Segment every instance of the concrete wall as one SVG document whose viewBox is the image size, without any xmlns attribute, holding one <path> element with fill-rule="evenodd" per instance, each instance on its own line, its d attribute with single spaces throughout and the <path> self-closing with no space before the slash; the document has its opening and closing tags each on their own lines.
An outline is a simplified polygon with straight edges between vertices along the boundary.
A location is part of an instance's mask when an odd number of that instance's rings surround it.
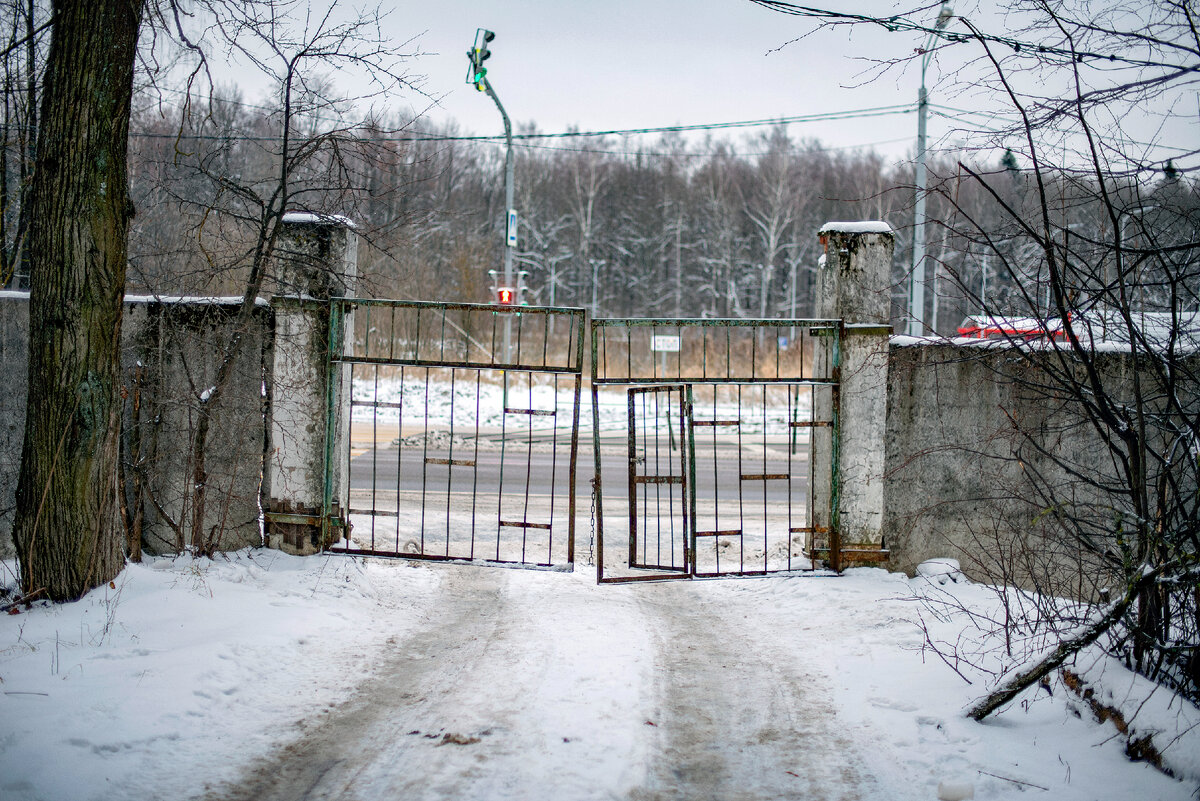
<svg viewBox="0 0 1200 801">
<path fill-rule="evenodd" d="M 5 384 L 0 396 L 0 558 L 7 559 L 16 558 L 11 536 L 11 528 L 15 511 L 15 493 L 24 434 L 25 407 L 27 392 L 28 333 L 28 293 L 0 291 L 0 378 Z"/>
<path fill-rule="evenodd" d="M 132 515 L 144 514 L 143 544 L 153 552 L 176 552 L 189 542 L 193 509 L 191 445 L 197 428 L 198 413 L 215 381 L 225 345 L 231 340 L 238 301 L 224 302 L 201 300 L 163 302 L 150 299 L 137 299 L 126 303 L 123 364 L 127 394 L 123 440 L 127 501 Z M 272 309 L 257 305 L 247 328 L 242 333 L 229 384 L 212 408 L 212 422 L 207 441 L 205 468 L 208 473 L 203 532 L 220 531 L 220 550 L 260 545 L 260 487 L 266 434 L 264 393 L 273 326 Z"/>
<path fill-rule="evenodd" d="M 127 506 L 132 519 L 141 516 L 143 545 L 152 552 L 175 552 L 183 539 L 176 529 L 189 517 L 192 481 L 190 445 L 201 395 L 211 386 L 220 360 L 220 346 L 229 336 L 236 300 L 127 298 L 122 326 L 122 368 L 125 403 L 122 450 Z M 215 409 L 208 450 L 208 500 L 203 529 L 223 528 L 221 548 L 234 549 L 260 543 L 259 498 L 265 435 L 263 386 L 273 323 L 272 311 L 264 306 L 256 309 L 237 357 L 230 386 Z M 28 293 L 0 293 L 0 369 L 8 386 L 0 396 L 0 556 L 13 557 L 11 530 L 15 511 L 14 498 L 24 430 L 28 336 Z"/>
<path fill-rule="evenodd" d="M 336 441 L 345 437 L 348 418 L 348 375 L 329 387 L 329 297 L 351 293 L 355 285 L 357 241 L 352 225 L 344 219 L 300 212 L 285 215 L 272 275 L 275 294 L 270 303 L 260 300 L 241 331 L 230 380 L 216 401 L 209 400 L 242 299 L 127 297 L 122 330 L 122 362 L 125 403 L 122 437 L 122 474 L 128 518 L 141 534 L 142 546 L 152 552 L 175 552 L 191 544 L 194 492 L 192 445 L 200 408 L 213 410 L 205 455 L 207 475 L 202 537 L 221 550 L 263 544 L 263 523 L 275 527 L 272 545 L 306 553 L 320 547 L 321 526 L 305 521 L 280 521 L 271 515 L 320 515 L 324 510 L 324 459 L 331 402 Z M 29 326 L 28 293 L 4 292 L 0 294 L 0 373 L 9 384 L 0 396 L 0 558 L 14 555 L 11 535 L 24 426 Z M 334 476 L 334 514 L 345 508 L 346 482 L 340 474 Z"/>
<path fill-rule="evenodd" d="M 1052 382 L 1012 348 L 920 343 L 901 338 L 890 346 L 887 399 L 884 542 L 890 553 L 889 568 L 911 573 L 922 560 L 942 556 L 956 557 L 973 578 L 1042 587 L 1078 597 L 1090 597 L 1105 580 L 1100 563 L 1080 552 L 1055 524 L 1049 497 L 1053 497 L 1063 510 L 1093 523 L 1098 537 L 1112 536 L 1112 501 L 1070 475 L 1060 462 L 1065 462 L 1090 479 L 1116 478 L 1115 468 L 1096 432 L 1081 413 L 1077 403 L 1057 396 Z M 1132 363 L 1127 353 L 1097 352 L 1094 358 L 1107 384 L 1119 393 L 1132 382 Z M 1052 487 L 1046 495 L 1038 487 Z"/>
</svg>

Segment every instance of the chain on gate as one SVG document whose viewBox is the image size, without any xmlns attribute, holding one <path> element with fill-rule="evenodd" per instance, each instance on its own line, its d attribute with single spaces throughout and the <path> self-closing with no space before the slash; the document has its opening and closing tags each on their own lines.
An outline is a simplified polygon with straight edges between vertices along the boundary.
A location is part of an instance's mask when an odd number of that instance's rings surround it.
<svg viewBox="0 0 1200 801">
<path fill-rule="evenodd" d="M 590 566 L 594 566 L 594 547 L 596 528 L 596 516 L 598 476 L 593 476 L 590 482 L 591 486 L 590 529 L 587 563 Z"/>
</svg>

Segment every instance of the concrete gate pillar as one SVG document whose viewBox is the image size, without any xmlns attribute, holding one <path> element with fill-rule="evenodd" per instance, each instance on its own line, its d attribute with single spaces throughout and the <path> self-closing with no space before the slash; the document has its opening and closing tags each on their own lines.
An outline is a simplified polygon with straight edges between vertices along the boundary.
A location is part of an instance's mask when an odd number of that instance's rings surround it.
<svg viewBox="0 0 1200 801">
<path fill-rule="evenodd" d="M 888 345 L 890 333 L 890 270 L 894 246 L 894 232 L 886 222 L 829 222 L 818 233 L 825 252 L 819 261 L 817 317 L 841 320 L 840 341 L 834 336 L 817 337 L 815 354 L 817 375 L 831 374 L 838 383 L 835 388 L 819 388 L 814 393 L 815 419 L 833 421 L 833 426 L 813 429 L 810 451 L 811 526 L 818 527 L 810 550 L 815 558 L 825 558 L 833 569 L 886 562 L 888 554 L 882 539 L 884 505 L 883 484 L 887 395 Z"/>
<path fill-rule="evenodd" d="M 340 330 L 332 333 L 330 297 L 351 296 L 356 288 L 358 238 L 352 223 L 344 218 L 305 212 L 292 212 L 284 215 L 273 264 L 275 292 L 271 299 L 275 324 L 271 370 L 268 380 L 268 441 L 264 480 L 266 534 L 267 546 L 298 554 L 314 553 L 342 536 L 348 500 L 348 477 L 336 454 L 343 453 L 348 434 L 350 406 L 350 377 L 330 367 L 330 348 L 339 349 L 353 333 L 353 318 L 348 313 Z M 326 474 L 327 458 L 333 469 Z"/>
</svg>

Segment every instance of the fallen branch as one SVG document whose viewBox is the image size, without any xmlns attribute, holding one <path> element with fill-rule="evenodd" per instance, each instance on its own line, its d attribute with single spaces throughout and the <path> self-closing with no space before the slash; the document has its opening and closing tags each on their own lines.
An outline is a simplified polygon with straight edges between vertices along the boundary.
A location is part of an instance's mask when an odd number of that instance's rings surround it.
<svg viewBox="0 0 1200 801">
<path fill-rule="evenodd" d="M 22 605 L 27 605 L 44 593 L 46 588 L 42 587 L 24 595 L 6 604 L 0 605 L 0 613 L 7 613 L 16 608 Z"/>
<path fill-rule="evenodd" d="M 1141 577 L 1129 586 L 1124 596 L 1101 617 L 1075 638 L 1061 642 L 1047 656 L 1031 667 L 1014 674 L 973 706 L 967 713 L 968 717 L 980 721 L 1012 700 L 1024 690 L 1048 675 L 1076 653 L 1090 645 L 1123 618 L 1138 596 L 1164 573 L 1182 566 L 1179 561 L 1172 561 L 1159 566 L 1154 570 L 1143 573 Z"/>
<path fill-rule="evenodd" d="M 1049 791 L 1049 788 L 1029 782 L 1019 780 L 982 770 L 977 770 L 977 773 L 1010 782 L 1019 786 L 1026 786 L 1045 791 Z"/>
<path fill-rule="evenodd" d="M 1126 755 L 1133 761 L 1145 761 L 1169 776 L 1175 775 L 1163 762 L 1162 755 L 1153 742 L 1153 733 L 1148 733 L 1138 738 L 1131 733 L 1129 723 L 1119 709 L 1104 704 L 1096 694 L 1080 676 L 1067 668 L 1062 668 L 1061 673 L 1065 685 L 1090 707 L 1093 714 L 1100 723 L 1111 722 L 1124 738 Z"/>
</svg>

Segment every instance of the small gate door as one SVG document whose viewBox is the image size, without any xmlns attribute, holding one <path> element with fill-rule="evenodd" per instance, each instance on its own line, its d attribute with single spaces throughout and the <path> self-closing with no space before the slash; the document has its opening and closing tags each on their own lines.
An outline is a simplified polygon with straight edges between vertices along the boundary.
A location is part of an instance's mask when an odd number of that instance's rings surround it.
<svg viewBox="0 0 1200 801">
<path fill-rule="evenodd" d="M 691 554 L 691 516 L 688 471 L 689 466 L 686 413 L 686 387 L 682 385 L 661 385 L 628 389 L 629 528 L 629 567 L 679 573 L 681 577 L 689 575 Z"/>
</svg>

